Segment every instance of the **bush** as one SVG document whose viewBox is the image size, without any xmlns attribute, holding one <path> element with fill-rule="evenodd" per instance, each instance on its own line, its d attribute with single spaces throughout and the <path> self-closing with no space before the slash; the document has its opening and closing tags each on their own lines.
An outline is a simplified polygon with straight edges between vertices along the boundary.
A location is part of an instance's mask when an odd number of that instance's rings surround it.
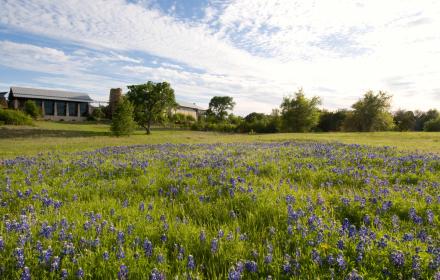
<svg viewBox="0 0 440 280">
<path fill-rule="evenodd" d="M 440 117 L 438 117 L 438 118 L 430 120 L 426 122 L 425 121 L 424 127 L 424 131 L 433 132 L 437 131 L 436 132 L 440 131 Z"/>
<path fill-rule="evenodd" d="M 134 109 L 132 104 L 128 100 L 124 99 L 118 104 L 112 117 L 111 130 L 114 135 L 119 136 L 124 135 L 128 135 L 132 134 L 135 128 L 135 124 L 133 116 Z"/>
<path fill-rule="evenodd" d="M 0 122 L 3 122 L 4 124 L 13 125 L 33 125 L 33 120 L 27 115 L 23 112 L 15 110 L 1 109 L 0 110 Z"/>
<path fill-rule="evenodd" d="M 36 103 L 35 102 L 31 100 L 27 100 L 24 105 L 24 112 L 28 115 L 32 117 L 34 119 L 36 119 L 42 115 L 41 113 L 41 109 L 37 107 Z"/>
<path fill-rule="evenodd" d="M 91 114 L 88 118 L 88 120 L 94 121 L 98 121 L 102 120 L 106 116 L 102 108 L 105 108 L 103 107 L 96 107 L 98 108 L 94 108 Z"/>
</svg>

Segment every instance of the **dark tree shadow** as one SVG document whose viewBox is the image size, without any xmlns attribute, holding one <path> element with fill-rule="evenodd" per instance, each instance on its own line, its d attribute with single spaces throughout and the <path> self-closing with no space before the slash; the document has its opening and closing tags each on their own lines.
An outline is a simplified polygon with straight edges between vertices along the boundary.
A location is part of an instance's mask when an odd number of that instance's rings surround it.
<svg viewBox="0 0 440 280">
<path fill-rule="evenodd" d="M 23 138 L 31 138 L 54 137 L 66 138 L 73 137 L 89 137 L 104 136 L 108 136 L 112 134 L 109 132 L 104 131 L 98 132 L 100 131 L 64 130 L 56 130 L 29 128 L 15 128 L 11 129 L 7 128 L 0 128 L 0 139 Z"/>
</svg>

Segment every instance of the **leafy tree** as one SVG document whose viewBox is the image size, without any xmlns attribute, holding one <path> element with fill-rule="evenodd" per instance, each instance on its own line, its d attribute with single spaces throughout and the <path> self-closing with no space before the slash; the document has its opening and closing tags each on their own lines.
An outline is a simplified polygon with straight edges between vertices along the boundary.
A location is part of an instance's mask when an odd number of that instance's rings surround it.
<svg viewBox="0 0 440 280">
<path fill-rule="evenodd" d="M 369 91 L 364 94 L 363 98 L 352 105 L 353 111 L 347 119 L 346 126 L 350 128 L 350 130 L 361 131 L 375 131 L 388 130 L 392 128 L 393 124 L 392 116 L 389 111 L 390 107 L 391 96 L 381 90 L 377 95 L 373 91 Z"/>
<path fill-rule="evenodd" d="M 331 111 L 322 110 L 320 116 L 319 122 L 316 128 L 320 131 L 326 132 L 333 131 L 341 131 L 343 127 L 344 122 L 347 116 L 347 111 L 345 110 L 339 110 L 335 112 L 329 112 Z"/>
<path fill-rule="evenodd" d="M 32 100 L 27 100 L 24 105 L 24 112 L 28 115 L 35 119 L 36 119 L 41 116 L 41 109 L 37 107 L 36 103 Z"/>
<path fill-rule="evenodd" d="M 117 136 L 128 135 L 132 134 L 135 128 L 135 122 L 133 118 L 133 114 L 134 110 L 133 106 L 129 100 L 125 98 L 121 98 L 123 99 L 117 104 L 112 118 L 111 129 L 112 133 Z"/>
<path fill-rule="evenodd" d="M 416 119 L 414 113 L 411 111 L 399 110 L 395 112 L 393 119 L 397 129 L 401 131 L 408 131 L 413 130 L 415 129 Z"/>
<path fill-rule="evenodd" d="M 98 121 L 104 118 L 105 116 L 105 114 L 103 108 L 105 107 L 96 107 L 98 108 L 94 108 L 91 115 L 91 119 L 94 120 Z"/>
<path fill-rule="evenodd" d="M 321 103 L 319 97 L 313 97 L 310 99 L 306 98 L 304 94 L 303 89 L 299 89 L 293 97 L 285 97 L 281 105 L 281 110 L 282 126 L 285 131 L 292 132 L 305 132 L 309 131 L 318 124 L 320 111 L 317 106 Z"/>
<path fill-rule="evenodd" d="M 135 112 L 135 119 L 138 124 L 146 130 L 147 134 L 151 134 L 151 124 L 155 121 L 160 121 L 166 118 L 166 111 L 169 110 L 177 105 L 175 99 L 174 91 L 168 82 L 156 83 L 149 81 L 145 84 L 127 86 L 129 90 L 127 94 L 128 99 L 133 103 Z"/>
<path fill-rule="evenodd" d="M 435 118 L 437 119 L 432 119 L 424 123 L 424 131 L 425 131 L 435 132 L 433 131 L 439 132 L 440 130 L 440 117 Z"/>
<path fill-rule="evenodd" d="M 234 109 L 235 103 L 232 97 L 226 96 L 214 96 L 210 101 L 209 106 L 209 110 L 208 108 L 207 114 L 214 117 L 217 120 L 224 121 L 227 115 L 228 115 L 228 111 L 230 111 Z"/>
<path fill-rule="evenodd" d="M 425 123 L 431 120 L 435 120 L 436 119 L 440 116 L 438 111 L 434 109 L 431 109 L 426 112 L 416 111 L 415 114 L 415 120 L 416 118 L 415 125 L 415 130 L 418 131 L 423 131 Z"/>
</svg>

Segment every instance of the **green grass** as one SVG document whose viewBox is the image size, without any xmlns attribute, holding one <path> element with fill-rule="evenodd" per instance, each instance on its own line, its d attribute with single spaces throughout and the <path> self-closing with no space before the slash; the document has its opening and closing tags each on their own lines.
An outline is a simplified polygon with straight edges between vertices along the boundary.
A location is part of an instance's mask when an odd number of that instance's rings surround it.
<svg viewBox="0 0 440 280">
<path fill-rule="evenodd" d="M 184 130 L 176 130 L 154 129 L 151 135 L 145 135 L 145 132 L 140 130 L 130 137 L 115 137 L 110 135 L 108 124 L 83 123 L 37 122 L 34 127 L 11 126 L 0 126 L 0 158 L 8 158 L 20 155 L 34 155 L 40 152 L 59 151 L 68 152 L 93 149 L 108 146 L 116 146 L 142 144 L 179 143 L 222 143 L 266 141 L 278 141 L 297 140 L 339 142 L 353 144 L 361 144 L 377 146 L 394 146 L 401 150 L 435 153 L 440 154 L 440 133 L 436 132 L 431 133 L 423 132 L 387 132 L 365 133 L 288 133 L 253 135 L 239 134 L 228 134 L 209 132 L 200 132 Z"/>
</svg>

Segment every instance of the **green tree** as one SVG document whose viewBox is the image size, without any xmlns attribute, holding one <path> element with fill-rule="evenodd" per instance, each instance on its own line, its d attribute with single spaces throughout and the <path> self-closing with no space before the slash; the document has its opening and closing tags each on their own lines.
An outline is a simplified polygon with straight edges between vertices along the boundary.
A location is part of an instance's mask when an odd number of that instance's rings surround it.
<svg viewBox="0 0 440 280">
<path fill-rule="evenodd" d="M 435 118 L 437 119 L 432 119 L 424 123 L 424 131 L 434 132 L 439 132 L 440 130 L 440 117 Z"/>
<path fill-rule="evenodd" d="M 411 111 L 401 110 L 396 111 L 393 117 L 396 128 L 401 131 L 411 131 L 415 129 L 416 118 L 415 117 L 414 113 Z"/>
<path fill-rule="evenodd" d="M 320 131 L 326 132 L 335 131 L 341 131 L 345 120 L 347 115 L 347 111 L 345 110 L 339 110 L 335 112 L 334 112 L 323 110 L 320 115 L 319 124 L 318 122 L 317 129 Z"/>
<path fill-rule="evenodd" d="M 175 99 L 174 91 L 168 82 L 156 83 L 149 81 L 145 84 L 135 85 L 128 86 L 127 98 L 131 101 L 134 106 L 135 114 L 135 119 L 138 124 L 145 129 L 147 134 L 151 134 L 151 124 L 155 121 L 160 121 L 166 118 L 166 112 L 177 105 Z"/>
<path fill-rule="evenodd" d="M 105 117 L 104 109 L 103 108 L 105 107 L 97 107 L 93 109 L 91 116 L 90 116 L 92 120 L 94 120 L 99 121 Z"/>
<path fill-rule="evenodd" d="M 348 114 L 346 126 L 351 130 L 358 131 L 379 131 L 388 130 L 393 127 L 393 119 L 391 113 L 389 112 L 390 108 L 391 96 L 381 90 L 377 95 L 373 91 L 369 91 L 364 94 L 363 98 L 352 105 L 353 110 L 352 114 Z"/>
<path fill-rule="evenodd" d="M 415 130 L 418 131 L 423 131 L 425 123 L 431 120 L 435 120 L 436 119 L 440 116 L 438 111 L 435 109 L 431 109 L 426 112 L 416 111 L 415 114 L 415 120 L 416 118 L 415 125 Z"/>
<path fill-rule="evenodd" d="M 319 110 L 318 105 L 321 104 L 320 98 L 315 96 L 310 99 L 306 98 L 304 94 L 303 89 L 299 89 L 294 95 L 293 97 L 284 97 L 283 101 L 281 105 L 281 111 L 282 127 L 284 131 L 291 132 L 305 132 L 309 131 L 318 124 L 320 111 Z"/>
<path fill-rule="evenodd" d="M 217 120 L 224 121 L 227 115 L 228 115 L 228 111 L 232 111 L 235 105 L 235 102 L 234 102 L 232 97 L 226 96 L 215 96 L 210 100 L 209 104 L 209 108 L 207 112 L 208 115 L 212 116 Z"/>
<path fill-rule="evenodd" d="M 32 100 L 27 100 L 24 105 L 24 112 L 28 115 L 35 119 L 36 119 L 41 116 L 41 109 L 37 107 L 36 103 Z"/>
<path fill-rule="evenodd" d="M 110 129 L 115 136 L 128 135 L 132 134 L 136 126 L 133 116 L 134 110 L 133 106 L 129 100 L 123 97 L 121 101 L 116 106 L 116 108 L 112 118 L 112 121 Z"/>
</svg>

